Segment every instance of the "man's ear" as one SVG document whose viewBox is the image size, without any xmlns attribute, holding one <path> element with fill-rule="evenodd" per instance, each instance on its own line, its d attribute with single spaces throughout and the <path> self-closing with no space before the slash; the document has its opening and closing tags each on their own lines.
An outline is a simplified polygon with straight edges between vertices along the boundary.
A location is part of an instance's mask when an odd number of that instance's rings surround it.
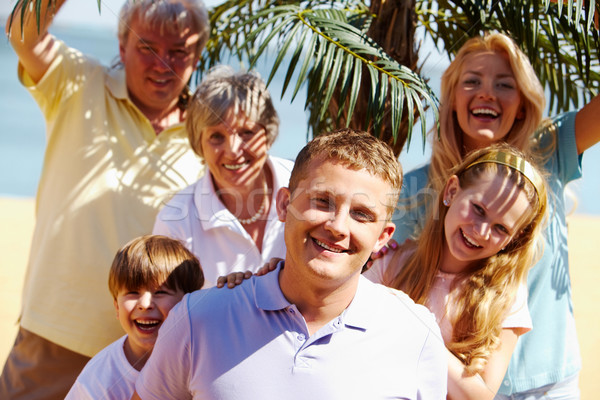
<svg viewBox="0 0 600 400">
<path fill-rule="evenodd" d="M 460 190 L 460 184 L 459 179 L 456 175 L 452 175 L 448 180 L 444 189 L 443 194 L 443 198 L 445 206 L 449 206 L 454 198 Z"/>
<path fill-rule="evenodd" d="M 383 247 L 391 238 L 395 229 L 395 225 L 393 222 L 389 221 L 384 226 L 375 244 L 372 252 L 377 252 L 383 248 Z"/>
<path fill-rule="evenodd" d="M 125 61 L 125 51 L 124 44 L 119 41 L 119 55 L 121 63 L 124 63 Z"/>
<path fill-rule="evenodd" d="M 285 222 L 287 215 L 290 199 L 291 194 L 288 188 L 282 187 L 278 192 L 276 198 L 276 205 L 278 217 L 281 222 Z"/>
</svg>

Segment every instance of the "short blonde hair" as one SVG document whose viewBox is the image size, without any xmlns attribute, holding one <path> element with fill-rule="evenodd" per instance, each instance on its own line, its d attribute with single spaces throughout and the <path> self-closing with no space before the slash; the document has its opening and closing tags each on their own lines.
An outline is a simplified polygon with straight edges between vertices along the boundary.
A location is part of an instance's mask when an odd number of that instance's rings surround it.
<svg viewBox="0 0 600 400">
<path fill-rule="evenodd" d="M 146 235 L 134 239 L 123 246 L 117 253 L 114 259 L 110 270 L 108 283 L 110 292 L 115 300 L 120 289 L 134 290 L 141 288 L 153 288 L 165 285 L 172 290 L 180 290 L 187 294 L 199 289 L 204 285 L 204 276 L 198 259 L 179 241 L 165 236 L 155 235 Z"/>
<path fill-rule="evenodd" d="M 122 44 L 126 42 L 128 38 L 131 23 L 135 16 L 138 16 L 142 22 L 148 24 L 155 30 L 161 34 L 165 32 L 174 33 L 182 32 L 185 28 L 190 28 L 199 34 L 199 39 L 197 45 L 198 55 L 203 51 L 209 36 L 210 26 L 208 16 L 208 12 L 205 5 L 202 0 L 126 0 L 122 7 L 119 15 L 118 36 L 119 42 Z"/>
<path fill-rule="evenodd" d="M 320 135 L 309 142 L 298 154 L 289 181 L 289 189 L 292 194 L 298 186 L 299 182 L 307 176 L 312 161 L 317 160 L 336 161 L 351 169 L 356 170 L 366 169 L 369 173 L 382 179 L 391 186 L 392 191 L 388 206 L 388 218 L 390 218 L 398 201 L 398 198 L 402 184 L 402 169 L 400 163 L 394 155 L 392 149 L 383 141 L 366 132 L 347 128 Z"/>
<path fill-rule="evenodd" d="M 264 127 L 266 131 L 267 143 L 270 147 L 278 135 L 279 125 L 279 119 L 268 90 L 265 83 L 257 72 L 235 72 L 231 67 L 222 65 L 211 69 L 198 86 L 187 110 L 186 126 L 190 143 L 195 152 L 202 157 L 201 139 L 203 130 L 207 127 L 219 125 L 227 119 L 228 113 L 232 112 L 234 116 L 242 112 L 248 118 Z"/>
</svg>

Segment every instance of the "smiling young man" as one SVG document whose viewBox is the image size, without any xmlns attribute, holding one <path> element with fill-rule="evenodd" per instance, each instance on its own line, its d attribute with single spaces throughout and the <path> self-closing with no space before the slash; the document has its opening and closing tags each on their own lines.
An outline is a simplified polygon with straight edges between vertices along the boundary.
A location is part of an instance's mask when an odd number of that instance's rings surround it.
<svg viewBox="0 0 600 400">
<path fill-rule="evenodd" d="M 371 252 L 381 249 L 393 232 L 394 226 L 389 220 L 401 186 L 401 168 L 389 147 L 367 133 L 344 130 L 318 137 L 310 142 L 299 154 L 292 171 L 289 188 L 282 188 L 277 194 L 277 210 L 280 220 L 285 222 L 286 257 L 275 272 L 259 277 L 254 276 L 232 290 L 214 289 L 197 292 L 187 296 L 172 310 L 160 331 L 153 353 L 137 381 L 135 399 L 178 399 L 182 398 L 213 399 L 372 399 L 394 398 L 413 399 L 445 399 L 447 372 L 446 354 L 439 330 L 431 315 L 424 307 L 416 305 L 404 294 L 369 282 L 360 273 Z"/>
<path fill-rule="evenodd" d="M 47 122 L 47 147 L 37 196 L 36 223 L 23 295 L 23 305 L 18 336 L 0 378 L 0 399 L 63 398 L 88 359 L 120 336 L 122 331 L 113 315 L 109 297 L 103 286 L 114 251 L 133 238 L 149 232 L 159 208 L 175 193 L 198 179 L 203 169 L 189 144 L 185 127 L 187 85 L 208 36 L 208 13 L 201 0 L 127 0 L 121 10 L 119 32 L 120 66 L 109 68 L 71 48 L 48 32 L 48 27 L 65 0 L 43 0 L 38 22 L 33 2 L 17 2 L 14 18 L 6 23 L 10 42 L 19 58 L 19 79 L 36 100 Z M 21 25 L 21 8 L 24 3 L 29 5 Z"/>
</svg>

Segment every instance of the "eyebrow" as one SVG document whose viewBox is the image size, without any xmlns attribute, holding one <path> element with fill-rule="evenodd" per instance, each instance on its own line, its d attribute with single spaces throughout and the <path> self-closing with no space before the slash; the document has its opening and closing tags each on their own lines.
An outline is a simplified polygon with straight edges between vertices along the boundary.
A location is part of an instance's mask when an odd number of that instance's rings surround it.
<svg viewBox="0 0 600 400">
<path fill-rule="evenodd" d="M 472 70 L 466 70 L 468 71 L 464 71 L 462 75 L 469 74 L 467 73 L 473 74 L 478 76 L 482 76 L 483 74 L 483 72 L 476 71 Z M 499 78 L 506 78 L 517 79 L 511 74 L 501 74 L 494 77 Z"/>
</svg>

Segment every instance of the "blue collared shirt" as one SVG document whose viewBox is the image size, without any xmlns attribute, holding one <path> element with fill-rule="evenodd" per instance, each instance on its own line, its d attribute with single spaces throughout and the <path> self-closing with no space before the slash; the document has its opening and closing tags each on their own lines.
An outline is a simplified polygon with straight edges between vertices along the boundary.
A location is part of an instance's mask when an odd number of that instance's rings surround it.
<svg viewBox="0 0 600 400">
<path fill-rule="evenodd" d="M 447 355 L 440 333 L 431 313 L 424 306 L 416 305 L 403 293 L 370 282 L 361 276 L 355 297 L 347 309 L 310 337 L 306 323 L 296 306 L 288 302 L 281 291 L 278 281 L 279 269 L 262 277 L 253 277 L 234 289 L 213 289 L 198 291 L 186 296 L 172 311 L 162 327 L 153 353 L 137 381 L 136 388 L 142 399 L 279 399 L 293 400 L 320 399 L 446 399 Z"/>
</svg>

